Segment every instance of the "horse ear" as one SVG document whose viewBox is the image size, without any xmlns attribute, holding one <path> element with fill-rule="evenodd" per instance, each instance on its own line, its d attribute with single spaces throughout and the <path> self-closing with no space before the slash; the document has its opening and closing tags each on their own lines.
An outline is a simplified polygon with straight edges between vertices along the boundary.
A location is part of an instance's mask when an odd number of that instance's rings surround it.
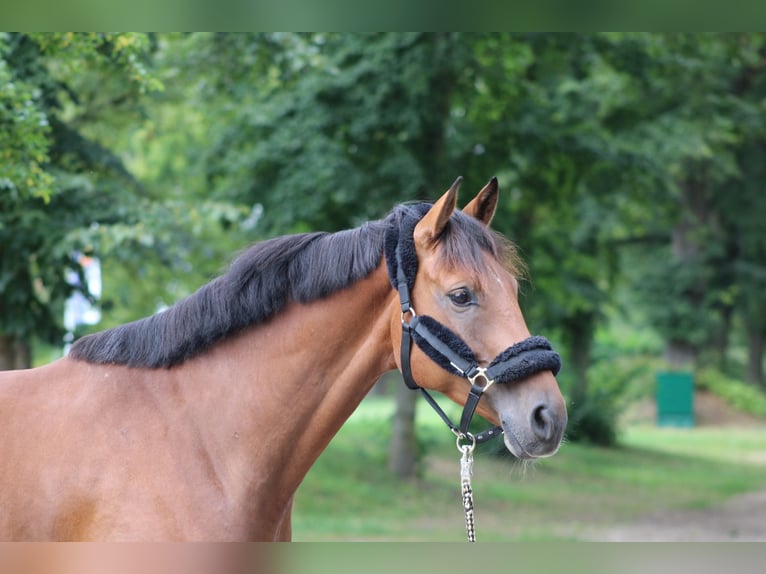
<svg viewBox="0 0 766 574">
<path fill-rule="evenodd" d="M 456 206 L 457 193 L 463 178 L 459 176 L 446 193 L 438 200 L 433 205 L 423 218 L 418 222 L 414 230 L 413 235 L 416 247 L 431 248 L 436 243 L 443 232 L 448 221 Z"/>
<path fill-rule="evenodd" d="M 463 212 L 478 219 L 488 227 L 495 213 L 498 202 L 499 192 L 498 182 L 496 177 L 492 177 L 492 179 L 488 182 L 471 202 L 464 207 Z"/>
</svg>

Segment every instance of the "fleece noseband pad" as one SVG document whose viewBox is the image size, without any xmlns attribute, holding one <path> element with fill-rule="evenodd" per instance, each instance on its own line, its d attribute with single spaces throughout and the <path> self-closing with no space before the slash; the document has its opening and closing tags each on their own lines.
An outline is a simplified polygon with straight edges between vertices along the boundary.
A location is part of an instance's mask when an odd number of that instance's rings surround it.
<svg viewBox="0 0 766 574">
<path fill-rule="evenodd" d="M 521 380 L 539 372 L 549 370 L 556 376 L 562 366 L 560 356 L 553 350 L 549 341 L 543 336 L 533 336 L 511 346 L 495 358 L 487 368 L 487 376 L 498 383 L 508 383 Z M 475 355 L 467 344 L 457 335 L 433 318 L 426 316 L 419 316 L 414 318 L 410 324 L 413 338 L 418 346 L 428 357 L 448 372 L 460 376 L 465 376 L 471 368 L 478 365 Z"/>
<path fill-rule="evenodd" d="M 562 365 L 560 355 L 553 350 L 551 344 L 544 336 L 532 336 L 515 344 L 504 351 L 487 367 L 487 374 L 498 383 L 507 383 L 525 378 L 533 374 L 550 369 L 555 377 L 558 373 Z"/>
<path fill-rule="evenodd" d="M 457 335 L 445 326 L 429 316 L 417 316 L 411 321 L 410 325 L 413 338 L 420 349 L 432 360 L 448 372 L 463 377 L 470 366 L 477 363 L 475 356 L 469 346 Z"/>
</svg>

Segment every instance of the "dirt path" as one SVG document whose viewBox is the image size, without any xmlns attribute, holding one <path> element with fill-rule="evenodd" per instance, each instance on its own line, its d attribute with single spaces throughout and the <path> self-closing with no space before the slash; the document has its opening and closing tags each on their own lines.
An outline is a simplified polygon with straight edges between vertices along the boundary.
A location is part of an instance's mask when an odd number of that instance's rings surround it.
<svg viewBox="0 0 766 574">
<path fill-rule="evenodd" d="M 766 489 L 735 496 L 720 505 L 698 510 L 665 510 L 646 515 L 629 523 L 619 524 L 603 529 L 590 529 L 581 536 L 586 540 L 610 541 L 766 541 Z M 732 426 L 763 427 L 766 432 L 764 421 L 736 411 L 717 398 L 706 393 L 696 393 L 695 398 L 695 418 L 698 426 Z M 632 415 L 645 421 L 654 416 L 654 406 L 648 403 Z"/>
<path fill-rule="evenodd" d="M 692 541 L 766 541 L 766 489 L 736 496 L 721 505 L 701 510 L 677 511 L 663 511 L 650 514 L 630 523 L 618 524 L 605 529 L 595 529 L 581 534 L 583 539 L 597 541 L 665 541 L 669 542 Z"/>
</svg>

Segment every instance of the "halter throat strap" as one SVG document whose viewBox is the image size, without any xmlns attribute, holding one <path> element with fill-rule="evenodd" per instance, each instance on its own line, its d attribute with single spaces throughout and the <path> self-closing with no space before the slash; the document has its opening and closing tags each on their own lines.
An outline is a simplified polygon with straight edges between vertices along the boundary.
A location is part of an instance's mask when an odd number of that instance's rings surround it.
<svg viewBox="0 0 766 574">
<path fill-rule="evenodd" d="M 469 437 L 477 443 L 484 442 L 502 434 L 502 428 L 498 426 L 474 435 L 469 432 L 469 426 L 483 394 L 492 384 L 516 382 L 538 372 L 549 370 L 556 376 L 562 366 L 560 357 L 545 337 L 533 336 L 513 345 L 498 355 L 486 368 L 480 366 L 472 350 L 461 338 L 435 319 L 417 315 L 413 309 L 410 292 L 417 273 L 417 258 L 414 251 L 413 231 L 417 222 L 425 212 L 423 207 L 419 206 L 420 216 L 404 217 L 398 226 L 392 226 L 386 237 L 386 256 L 390 280 L 399 294 L 402 316 L 401 370 L 405 384 L 411 389 L 420 391 L 447 426 L 459 437 Z M 471 386 L 468 393 L 459 425 L 455 425 L 426 389 L 417 384 L 412 373 L 411 365 L 412 341 L 430 358 L 449 373 L 467 379 Z"/>
</svg>

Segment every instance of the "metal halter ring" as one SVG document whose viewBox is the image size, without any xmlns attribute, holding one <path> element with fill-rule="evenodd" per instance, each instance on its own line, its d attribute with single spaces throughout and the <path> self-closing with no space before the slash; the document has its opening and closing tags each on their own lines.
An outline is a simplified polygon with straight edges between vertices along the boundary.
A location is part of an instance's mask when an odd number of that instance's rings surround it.
<svg viewBox="0 0 766 574">
<path fill-rule="evenodd" d="M 484 379 L 485 383 L 484 385 L 478 385 L 481 388 L 485 391 L 493 384 L 495 383 L 494 379 L 490 378 L 487 373 L 487 369 L 483 367 L 476 367 L 476 373 L 472 376 L 467 378 L 472 385 L 477 385 L 477 383 L 477 379 L 482 378 Z"/>
<path fill-rule="evenodd" d="M 473 434 L 469 433 L 462 433 L 454 429 L 453 432 L 456 436 L 456 446 L 458 451 L 462 453 L 467 449 L 470 454 L 475 449 L 476 443 L 476 438 Z M 466 440 L 470 440 L 470 443 L 462 443 Z"/>
<path fill-rule="evenodd" d="M 406 311 L 402 311 L 401 316 L 401 322 L 403 326 L 409 326 L 409 322 L 405 321 L 405 315 L 409 314 L 410 316 L 409 321 L 411 322 L 417 315 L 413 308 L 409 307 Z"/>
</svg>

